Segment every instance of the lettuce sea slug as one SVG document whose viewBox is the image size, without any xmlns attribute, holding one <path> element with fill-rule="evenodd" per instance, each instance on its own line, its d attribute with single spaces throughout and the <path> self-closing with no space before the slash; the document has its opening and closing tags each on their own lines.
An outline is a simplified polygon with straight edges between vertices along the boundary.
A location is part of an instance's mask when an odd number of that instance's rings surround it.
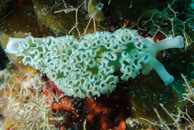
<svg viewBox="0 0 194 130">
<path fill-rule="evenodd" d="M 32 36 L 28 36 L 25 38 L 9 38 L 9 40 L 5 50 L 8 53 L 23 57 L 22 61 L 24 65 L 29 65 L 44 73 L 57 85 L 60 90 L 64 91 L 66 95 L 71 96 L 84 98 L 86 95 L 99 96 L 102 94 L 111 93 L 116 88 L 116 84 L 119 82 L 119 76 L 114 74 L 119 71 L 121 74 L 120 79 L 125 81 L 130 78 L 135 78 L 142 68 L 142 74 L 148 74 L 151 69 L 155 70 L 166 86 L 175 80 L 166 70 L 164 67 L 156 58 L 157 53 L 162 50 L 172 48 L 180 48 L 184 47 L 183 38 L 180 36 L 167 38 L 156 43 L 150 38 L 146 38 L 139 36 L 135 30 L 125 29 L 119 29 L 112 33 L 108 32 L 97 32 L 93 34 L 86 34 L 80 42 L 72 36 L 54 37 L 50 36 L 45 38 L 33 38 Z"/>
</svg>

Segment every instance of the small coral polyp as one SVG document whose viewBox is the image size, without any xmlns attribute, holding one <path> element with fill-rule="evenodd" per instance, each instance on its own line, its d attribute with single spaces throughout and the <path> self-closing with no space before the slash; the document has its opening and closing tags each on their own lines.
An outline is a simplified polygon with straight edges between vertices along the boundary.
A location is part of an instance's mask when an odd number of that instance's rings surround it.
<svg viewBox="0 0 194 130">
<path fill-rule="evenodd" d="M 149 37 L 145 38 L 137 34 L 137 31 L 128 29 L 119 29 L 112 33 L 108 32 L 97 32 L 93 34 L 86 34 L 80 42 L 72 36 L 69 35 L 61 37 L 54 37 L 50 36 L 45 38 L 33 38 L 32 36 L 28 36 L 25 38 L 9 38 L 7 46 L 5 50 L 8 53 L 14 54 L 17 56 L 24 56 L 22 61 L 24 65 L 29 65 L 46 74 L 57 86 L 61 90 L 67 95 L 77 97 L 83 98 L 88 95 L 97 96 L 101 94 L 111 93 L 116 87 L 116 85 L 119 81 L 119 76 L 113 73 L 118 72 L 122 73 L 120 79 L 127 81 L 130 77 L 135 78 L 139 74 L 141 68 L 143 74 L 148 74 L 151 69 L 155 69 L 158 74 L 166 86 L 175 80 L 166 70 L 164 67 L 156 58 L 157 53 L 162 50 L 170 48 L 180 48 L 184 47 L 183 37 L 179 36 L 174 38 L 170 37 L 157 43 L 156 43 Z"/>
</svg>

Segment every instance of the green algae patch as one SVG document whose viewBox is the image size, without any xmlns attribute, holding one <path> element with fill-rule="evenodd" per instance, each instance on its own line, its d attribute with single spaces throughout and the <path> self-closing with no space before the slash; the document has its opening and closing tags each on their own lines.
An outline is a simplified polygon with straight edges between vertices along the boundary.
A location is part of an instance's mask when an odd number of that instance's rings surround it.
<svg viewBox="0 0 194 130">
<path fill-rule="evenodd" d="M 22 38 L 28 35 L 41 36 L 41 37 L 45 35 L 53 35 L 52 31 L 50 30 L 45 26 L 40 24 L 37 19 L 36 15 L 34 12 L 33 5 L 29 4 L 23 5 L 16 4 L 12 12 L 8 15 L 0 20 L 0 44 L 3 50 L 5 47 L 8 41 L 9 37 Z M 32 71 L 32 68 L 28 66 L 29 67 L 24 66 L 21 62 L 22 57 L 20 57 L 18 58 L 13 55 L 8 55 L 9 59 L 14 63 L 20 68 L 21 68 L 21 71 Z"/>
<path fill-rule="evenodd" d="M 65 5 L 62 1 L 56 0 L 55 2 L 53 1 L 43 0 L 41 1 L 37 0 L 33 0 L 34 8 L 34 10 L 37 16 L 40 21 L 51 29 L 57 35 L 66 35 L 73 32 L 73 35 L 78 36 L 83 33 L 86 27 L 88 21 L 87 19 L 88 15 L 86 11 L 83 8 L 83 4 L 72 1 L 67 1 Z M 90 28 L 93 26 L 89 26 L 88 30 L 90 31 Z"/>
<path fill-rule="evenodd" d="M 90 17 L 95 19 L 97 21 L 103 21 L 104 19 L 104 14 L 102 10 L 103 3 L 102 5 L 101 0 L 89 0 L 88 7 L 88 12 Z"/>
<path fill-rule="evenodd" d="M 158 78 L 156 78 L 156 75 L 152 73 L 148 76 L 150 77 L 143 77 L 141 76 L 136 78 L 133 82 L 129 84 L 129 93 L 130 103 L 132 108 L 133 116 L 140 121 L 145 123 L 148 124 L 152 124 L 149 122 L 152 122 L 160 124 L 160 120 L 162 120 L 167 123 L 172 123 L 173 121 L 169 115 L 165 110 L 166 109 L 169 113 L 173 114 L 177 114 L 178 113 L 179 101 L 180 96 L 172 87 L 168 86 L 169 87 L 164 86 Z M 163 106 L 165 107 L 163 109 L 162 105 Z"/>
</svg>

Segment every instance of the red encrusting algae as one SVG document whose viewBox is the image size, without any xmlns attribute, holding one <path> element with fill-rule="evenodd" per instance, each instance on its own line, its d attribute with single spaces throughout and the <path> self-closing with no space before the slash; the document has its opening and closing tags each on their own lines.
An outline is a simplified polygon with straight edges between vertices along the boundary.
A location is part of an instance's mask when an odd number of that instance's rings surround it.
<svg viewBox="0 0 194 130">
<path fill-rule="evenodd" d="M 67 96 L 60 90 L 55 85 L 50 79 L 46 78 L 45 77 L 46 82 L 46 86 L 44 87 L 44 91 L 43 93 L 48 96 L 47 99 L 47 103 L 50 104 L 55 116 L 58 117 L 63 117 L 63 120 L 59 122 L 56 122 L 56 126 L 61 130 L 72 127 L 76 127 L 82 130 L 84 126 L 86 129 L 99 130 L 105 130 L 109 129 L 116 130 L 125 130 L 126 126 L 125 122 L 126 118 L 130 115 L 130 110 L 128 104 L 125 102 L 129 102 L 129 99 L 128 99 L 126 94 L 124 95 L 121 90 L 117 91 L 117 90 L 108 96 L 106 95 L 101 95 L 101 97 L 99 97 L 89 98 L 89 97 L 81 99 L 82 98 L 75 98 Z M 84 121 L 86 121 L 85 127 L 84 125 Z"/>
</svg>

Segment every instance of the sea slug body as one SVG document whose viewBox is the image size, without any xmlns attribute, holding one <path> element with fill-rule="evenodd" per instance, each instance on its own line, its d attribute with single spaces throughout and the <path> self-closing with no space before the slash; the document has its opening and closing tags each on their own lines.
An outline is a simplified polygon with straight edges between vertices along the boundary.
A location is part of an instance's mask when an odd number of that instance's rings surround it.
<svg viewBox="0 0 194 130">
<path fill-rule="evenodd" d="M 63 37 L 54 37 L 50 36 L 45 38 L 33 38 L 32 36 L 28 36 L 25 38 L 9 38 L 9 40 L 5 52 L 24 57 L 22 61 L 24 65 L 29 65 L 46 74 L 57 86 L 60 90 L 64 91 L 66 95 L 71 96 L 84 98 L 88 95 L 97 96 L 101 94 L 111 93 L 116 88 L 116 84 L 119 82 L 119 76 L 114 73 L 119 72 L 122 74 L 120 79 L 125 81 L 131 78 L 135 78 L 139 74 L 141 69 L 143 74 L 148 74 L 151 69 L 155 70 L 166 86 L 175 80 L 166 70 L 164 67 L 156 58 L 157 53 L 162 50 L 170 48 L 180 48 L 184 47 L 183 39 L 181 36 L 171 37 L 156 43 L 150 38 L 146 38 L 139 36 L 135 30 L 125 29 L 119 29 L 112 33 L 108 32 L 97 32 L 93 34 L 86 34 L 80 42 L 72 36 L 68 35 Z"/>
</svg>

